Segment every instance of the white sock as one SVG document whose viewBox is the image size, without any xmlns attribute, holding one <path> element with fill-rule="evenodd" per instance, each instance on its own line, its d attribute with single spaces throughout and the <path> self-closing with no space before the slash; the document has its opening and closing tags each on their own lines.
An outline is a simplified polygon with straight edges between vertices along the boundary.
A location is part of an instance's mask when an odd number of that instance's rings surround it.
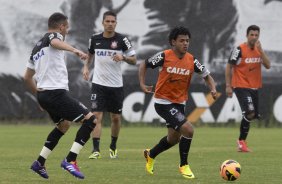
<svg viewBox="0 0 282 184">
<path fill-rule="evenodd" d="M 77 156 L 80 152 L 80 150 L 84 147 L 82 145 L 76 142 L 74 142 L 70 150 L 72 152 L 77 154 Z"/>
<path fill-rule="evenodd" d="M 42 151 L 41 149 L 40 156 L 41 156 L 46 159 L 47 159 L 50 154 L 51 154 L 52 150 L 51 150 L 48 148 L 44 146 L 43 145 Z"/>
</svg>

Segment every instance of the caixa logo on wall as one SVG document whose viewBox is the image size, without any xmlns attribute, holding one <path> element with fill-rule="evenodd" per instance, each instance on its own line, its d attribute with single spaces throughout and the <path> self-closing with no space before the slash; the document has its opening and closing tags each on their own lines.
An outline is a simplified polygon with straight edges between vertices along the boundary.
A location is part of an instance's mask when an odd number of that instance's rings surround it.
<svg viewBox="0 0 282 184">
<path fill-rule="evenodd" d="M 220 107 L 212 108 L 212 107 L 215 102 L 212 98 L 210 94 L 206 94 L 203 92 L 190 92 L 190 98 L 188 103 L 193 103 L 194 107 L 186 112 L 188 113 L 187 118 L 190 122 L 195 123 L 199 121 L 206 123 L 226 123 L 230 121 L 240 122 L 242 117 L 242 113 L 237 99 L 235 93 L 232 98 L 227 98 L 219 93 L 219 99 L 221 99 Z M 146 94 L 142 92 L 133 92 L 126 97 L 124 101 L 123 113 L 123 117 L 126 121 L 134 123 L 135 122 L 139 122 L 150 123 L 156 121 L 165 122 L 155 111 L 154 106 L 154 101 L 151 95 Z M 275 102 L 271 104 L 273 105 L 273 114 L 276 120 L 282 123 L 282 105 L 282 95 L 275 100 Z M 264 116 L 269 117 L 269 114 Z M 270 106 L 269 109 L 272 109 Z"/>
</svg>

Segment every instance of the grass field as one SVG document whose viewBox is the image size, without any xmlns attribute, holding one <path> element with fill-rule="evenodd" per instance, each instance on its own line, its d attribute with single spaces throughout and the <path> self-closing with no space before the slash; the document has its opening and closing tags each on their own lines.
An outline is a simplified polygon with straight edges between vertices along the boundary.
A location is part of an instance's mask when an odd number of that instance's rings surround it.
<svg viewBox="0 0 282 184">
<path fill-rule="evenodd" d="M 78 126 L 73 126 L 65 136 L 61 140 L 56 148 L 48 159 L 46 165 L 49 176 L 48 180 L 43 179 L 29 170 L 30 165 L 37 157 L 41 149 L 47 135 L 53 127 L 52 125 L 39 126 L 31 125 L 0 125 L 0 184 L 34 183 L 53 183 L 51 184 L 74 183 L 113 184 L 157 184 L 161 183 L 178 184 L 186 183 L 199 184 L 211 184 L 230 183 L 220 178 L 219 173 L 219 167 L 222 162 L 227 159 L 233 159 L 238 161 L 242 167 L 242 173 L 240 178 L 232 183 L 251 184 L 278 184 L 282 183 L 282 129 L 268 128 L 252 128 L 248 139 L 250 147 L 253 149 L 253 153 L 240 153 L 236 152 L 236 139 L 238 135 L 238 128 L 219 128 L 203 127 L 195 128 L 195 134 L 189 156 L 189 160 L 192 169 L 197 179 L 186 181 L 178 172 L 179 157 L 178 150 L 178 146 L 176 146 L 158 156 L 155 165 L 155 174 L 152 176 L 146 174 L 144 169 L 145 163 L 143 156 L 143 149 L 151 147 L 157 143 L 161 137 L 166 134 L 166 128 L 162 127 L 123 127 L 120 136 L 118 143 L 119 159 L 111 160 L 108 155 L 108 151 L 110 128 L 104 128 L 101 143 L 101 147 L 102 159 L 96 160 L 89 160 L 88 157 L 93 144 L 89 142 L 81 152 L 78 159 L 78 163 L 86 178 L 83 180 L 76 179 L 60 168 L 60 162 L 67 154 L 73 141 Z"/>
</svg>

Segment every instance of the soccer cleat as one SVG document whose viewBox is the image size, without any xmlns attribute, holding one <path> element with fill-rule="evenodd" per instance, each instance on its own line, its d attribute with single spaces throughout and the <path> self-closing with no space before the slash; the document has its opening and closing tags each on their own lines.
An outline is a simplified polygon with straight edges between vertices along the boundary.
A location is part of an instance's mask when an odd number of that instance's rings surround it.
<svg viewBox="0 0 282 184">
<path fill-rule="evenodd" d="M 61 163 L 61 167 L 67 171 L 74 176 L 80 179 L 84 179 L 84 176 L 80 171 L 77 165 L 77 162 L 76 161 L 72 162 L 67 162 L 65 158 Z"/>
<path fill-rule="evenodd" d="M 118 157 L 117 153 L 117 149 L 113 150 L 110 148 L 109 150 L 110 154 L 110 158 L 114 159 Z"/>
<path fill-rule="evenodd" d="M 100 159 L 101 157 L 101 153 L 97 151 L 96 151 L 92 152 L 92 153 L 89 157 L 89 159 Z"/>
<path fill-rule="evenodd" d="M 32 170 L 36 173 L 42 177 L 46 179 L 50 178 L 49 177 L 47 173 L 46 169 L 43 165 L 42 167 L 41 165 L 37 160 L 35 161 L 34 161 L 30 168 Z"/>
<path fill-rule="evenodd" d="M 189 165 L 185 165 L 181 167 L 179 167 L 179 171 L 182 175 L 184 178 L 189 179 L 194 179 L 195 177 L 192 171 L 191 170 Z"/>
<path fill-rule="evenodd" d="M 252 151 L 248 148 L 247 143 L 245 140 L 239 140 L 237 141 L 238 149 L 237 148 L 238 152 L 250 152 Z"/>
<path fill-rule="evenodd" d="M 145 150 L 144 151 L 144 156 L 146 160 L 146 164 L 145 169 L 149 174 L 153 174 L 154 164 L 155 160 L 149 156 L 149 151 L 151 150 L 147 149 Z"/>
</svg>

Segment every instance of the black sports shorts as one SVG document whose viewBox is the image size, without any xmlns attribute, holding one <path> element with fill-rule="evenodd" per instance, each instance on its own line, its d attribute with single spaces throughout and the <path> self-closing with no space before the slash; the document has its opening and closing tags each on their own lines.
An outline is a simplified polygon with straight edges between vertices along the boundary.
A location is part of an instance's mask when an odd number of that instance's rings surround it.
<svg viewBox="0 0 282 184">
<path fill-rule="evenodd" d="M 116 114 L 121 114 L 122 112 L 124 96 L 123 87 L 109 87 L 100 85 L 93 83 L 92 82 L 91 95 L 91 108 L 92 112 L 110 112 Z"/>
<path fill-rule="evenodd" d="M 37 94 L 37 98 L 39 103 L 42 108 L 46 110 L 49 114 L 54 123 L 59 123 L 64 120 L 72 121 L 74 122 L 78 122 L 82 120 L 89 112 L 89 111 L 83 104 L 72 97 L 70 95 L 68 91 L 63 89 L 58 89 L 56 90 L 50 90 L 38 91 Z"/>
<path fill-rule="evenodd" d="M 158 114 L 164 119 L 165 119 L 167 128 L 172 128 L 177 131 L 179 131 L 180 127 L 186 122 L 186 118 L 184 114 L 185 109 L 185 105 L 181 104 L 161 104 L 155 103 L 155 109 Z"/>
<path fill-rule="evenodd" d="M 234 91 L 239 102 L 243 115 L 247 114 L 251 112 L 255 112 L 255 117 L 257 118 L 259 115 L 258 106 L 259 104 L 258 91 L 257 89 L 241 88 L 234 88 Z"/>
</svg>

